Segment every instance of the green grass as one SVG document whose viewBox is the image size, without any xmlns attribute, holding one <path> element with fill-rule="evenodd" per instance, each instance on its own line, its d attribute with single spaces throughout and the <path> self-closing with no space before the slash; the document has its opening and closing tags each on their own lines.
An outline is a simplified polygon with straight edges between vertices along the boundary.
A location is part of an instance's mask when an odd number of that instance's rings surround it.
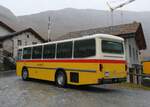
<svg viewBox="0 0 150 107">
<path fill-rule="evenodd" d="M 142 90 L 140 89 L 145 90 L 146 90 L 150 91 L 150 87 L 146 86 L 140 85 L 129 83 L 121 83 L 119 84 L 114 84 L 114 87 L 122 88 L 127 89 L 137 89 Z"/>
</svg>

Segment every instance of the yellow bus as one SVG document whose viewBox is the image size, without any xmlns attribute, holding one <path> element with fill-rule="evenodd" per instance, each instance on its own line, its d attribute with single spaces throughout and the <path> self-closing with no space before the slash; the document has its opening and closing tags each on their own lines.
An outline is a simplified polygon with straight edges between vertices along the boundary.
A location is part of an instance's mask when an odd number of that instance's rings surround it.
<svg viewBox="0 0 150 107">
<path fill-rule="evenodd" d="M 83 85 L 98 84 L 117 83 L 124 82 L 126 79 L 127 74 L 126 71 L 127 70 L 125 56 L 124 41 L 125 40 L 121 38 L 116 36 L 105 34 L 97 34 L 93 35 L 85 36 L 82 37 L 71 39 L 64 40 L 45 43 L 21 47 L 18 50 L 18 58 L 16 66 L 16 70 L 17 76 L 21 76 L 23 80 L 27 80 L 30 78 L 32 78 L 44 80 L 53 81 L 59 86 L 63 87 L 67 85 L 67 84 L 76 85 Z"/>
</svg>

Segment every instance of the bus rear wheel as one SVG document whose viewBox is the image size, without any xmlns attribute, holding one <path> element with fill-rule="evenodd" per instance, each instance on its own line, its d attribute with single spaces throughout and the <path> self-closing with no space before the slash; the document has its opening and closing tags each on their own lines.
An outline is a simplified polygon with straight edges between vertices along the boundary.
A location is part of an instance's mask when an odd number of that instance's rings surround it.
<svg viewBox="0 0 150 107">
<path fill-rule="evenodd" d="M 56 72 L 56 77 L 55 81 L 57 86 L 60 87 L 61 87 L 65 88 L 67 83 L 67 78 L 65 73 L 61 71 L 57 73 Z"/>
<path fill-rule="evenodd" d="M 28 70 L 25 68 L 23 68 L 22 73 L 22 80 L 27 81 L 29 78 Z"/>
</svg>

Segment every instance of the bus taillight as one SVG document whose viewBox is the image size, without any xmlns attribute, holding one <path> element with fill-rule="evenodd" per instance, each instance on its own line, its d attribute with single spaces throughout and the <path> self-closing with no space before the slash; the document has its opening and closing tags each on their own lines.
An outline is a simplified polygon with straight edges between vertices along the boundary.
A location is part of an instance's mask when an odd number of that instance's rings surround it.
<svg viewBox="0 0 150 107">
<path fill-rule="evenodd" d="M 125 67 L 125 71 L 127 71 L 128 67 L 126 63 Z"/>
<path fill-rule="evenodd" d="M 101 64 L 99 64 L 99 69 L 102 73 L 103 67 L 103 65 Z"/>
</svg>

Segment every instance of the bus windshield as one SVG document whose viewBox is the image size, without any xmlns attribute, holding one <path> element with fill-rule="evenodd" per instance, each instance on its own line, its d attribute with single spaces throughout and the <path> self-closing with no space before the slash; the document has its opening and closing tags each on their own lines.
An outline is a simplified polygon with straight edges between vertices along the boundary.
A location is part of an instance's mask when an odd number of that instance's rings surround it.
<svg viewBox="0 0 150 107">
<path fill-rule="evenodd" d="M 119 42 L 110 41 L 106 40 L 102 40 L 102 52 L 104 53 L 117 54 L 124 54 L 123 43 Z"/>
</svg>

